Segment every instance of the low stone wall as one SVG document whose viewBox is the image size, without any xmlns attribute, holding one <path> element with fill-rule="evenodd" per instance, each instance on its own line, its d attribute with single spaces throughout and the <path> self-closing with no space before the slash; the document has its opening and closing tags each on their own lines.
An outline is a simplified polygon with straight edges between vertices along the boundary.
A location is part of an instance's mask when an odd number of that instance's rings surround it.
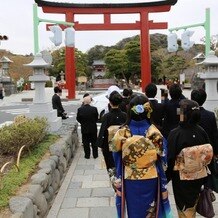
<svg viewBox="0 0 218 218">
<path fill-rule="evenodd" d="M 58 191 L 64 178 L 69 164 L 70 164 L 79 143 L 78 139 L 77 126 L 76 124 L 67 125 L 67 124 L 63 125 L 59 133 L 62 137 L 57 142 L 50 147 L 50 152 L 51 156 L 47 159 L 43 160 L 39 163 L 39 168 L 38 172 L 31 177 L 31 183 L 28 188 L 27 192 L 19 196 L 12 197 L 9 202 L 10 209 L 13 214 L 12 218 L 38 218 L 45 217 L 49 210 L 53 199 Z"/>
</svg>

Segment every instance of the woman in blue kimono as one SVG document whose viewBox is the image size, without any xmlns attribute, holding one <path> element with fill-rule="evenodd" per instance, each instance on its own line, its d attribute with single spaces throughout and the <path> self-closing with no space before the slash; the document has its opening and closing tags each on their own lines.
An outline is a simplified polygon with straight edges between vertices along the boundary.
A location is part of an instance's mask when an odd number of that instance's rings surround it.
<svg viewBox="0 0 218 218">
<path fill-rule="evenodd" d="M 150 123 L 150 118 L 152 111 L 150 104 L 146 96 L 136 96 L 130 101 L 130 105 L 127 116 L 127 120 L 124 126 L 117 131 L 109 143 L 114 156 L 116 169 L 116 179 L 114 181 L 114 186 L 121 192 L 122 208 L 122 217 L 124 217 L 125 211 L 124 202 L 126 202 L 128 218 L 141 218 L 152 217 L 165 218 L 172 217 L 171 211 L 168 199 L 168 195 L 166 187 L 167 181 L 165 174 L 167 157 L 166 141 L 156 127 Z M 119 178 L 121 178 L 121 186 L 120 188 Z"/>
</svg>

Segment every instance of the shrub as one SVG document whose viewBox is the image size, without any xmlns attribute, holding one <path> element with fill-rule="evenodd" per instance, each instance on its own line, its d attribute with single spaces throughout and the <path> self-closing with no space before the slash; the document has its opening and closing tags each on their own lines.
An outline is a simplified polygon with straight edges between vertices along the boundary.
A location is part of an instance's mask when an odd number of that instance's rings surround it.
<svg viewBox="0 0 218 218">
<path fill-rule="evenodd" d="M 0 154 L 4 155 L 5 154 L 17 154 L 20 148 L 24 145 L 31 149 L 31 147 L 35 146 L 40 142 L 41 142 L 47 133 L 48 123 L 46 119 L 47 118 L 40 118 L 38 117 L 33 119 L 27 118 L 24 116 L 18 116 L 15 120 L 13 124 L 0 128 Z"/>
<path fill-rule="evenodd" d="M 16 194 L 16 192 L 22 184 L 24 184 L 29 181 L 28 180 L 31 175 L 36 171 L 37 167 L 37 165 L 43 157 L 48 149 L 59 137 L 56 135 L 46 135 L 42 142 L 35 146 L 33 150 L 31 151 L 31 155 L 28 155 L 22 156 L 22 160 L 20 164 L 20 169 L 19 173 L 15 167 L 13 167 L 5 174 L 0 179 L 0 217 L 6 217 L 5 215 L 1 216 L 2 215 L 1 211 L 7 207 L 8 205 L 9 198 Z"/>
</svg>

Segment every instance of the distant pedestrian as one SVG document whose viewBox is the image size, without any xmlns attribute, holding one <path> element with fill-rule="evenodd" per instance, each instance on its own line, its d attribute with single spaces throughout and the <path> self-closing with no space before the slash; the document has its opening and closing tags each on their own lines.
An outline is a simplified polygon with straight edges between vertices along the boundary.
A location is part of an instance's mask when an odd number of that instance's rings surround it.
<svg viewBox="0 0 218 218">
<path fill-rule="evenodd" d="M 0 99 L 3 99 L 4 98 L 3 89 L 3 85 L 4 84 L 0 83 Z"/>
<path fill-rule="evenodd" d="M 60 97 L 62 94 L 62 89 L 61 89 L 57 86 L 55 87 L 54 88 L 54 94 L 52 98 L 52 105 L 53 109 L 56 109 L 57 111 L 57 115 L 58 117 L 62 117 L 62 119 L 66 119 L 68 118 L 67 114 L 64 109 L 62 105 L 61 99 Z"/>
<path fill-rule="evenodd" d="M 208 170 L 207 171 L 207 166 L 210 162 L 213 155 L 213 151 L 212 147 L 209 143 L 209 139 L 207 133 L 197 124 L 200 120 L 200 110 L 197 102 L 187 99 L 183 99 L 180 103 L 180 122 L 178 127 L 174 129 L 170 132 L 167 140 L 168 142 L 168 164 L 167 175 L 168 181 L 172 180 L 173 191 L 178 213 L 178 218 L 192 218 L 196 217 L 196 207 L 201 189 L 202 185 L 204 185 Z"/>
<path fill-rule="evenodd" d="M 151 103 L 151 108 L 152 106 L 153 111 L 151 115 L 151 122 L 160 130 L 162 129 L 162 125 L 164 113 L 164 105 L 158 102 L 159 101 L 155 98 L 157 94 L 157 86 L 153 83 L 149 83 L 145 88 L 145 94 L 148 98 L 150 103 Z"/>
<path fill-rule="evenodd" d="M 90 150 L 90 145 L 91 143 L 93 159 L 98 157 L 98 148 L 96 144 L 97 134 L 97 126 L 98 116 L 98 112 L 96 107 L 90 105 L 91 101 L 91 96 L 87 95 L 89 96 L 84 97 L 83 100 L 83 105 L 78 109 L 76 118 L 77 120 L 81 125 L 82 141 L 84 149 L 85 156 L 84 157 L 89 160 L 91 151 Z"/>
</svg>

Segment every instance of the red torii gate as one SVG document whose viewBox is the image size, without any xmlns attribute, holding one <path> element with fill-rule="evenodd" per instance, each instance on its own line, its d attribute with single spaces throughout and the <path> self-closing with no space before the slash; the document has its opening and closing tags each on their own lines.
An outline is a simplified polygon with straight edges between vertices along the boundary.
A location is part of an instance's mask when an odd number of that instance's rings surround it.
<svg viewBox="0 0 218 218">
<path fill-rule="evenodd" d="M 165 0 L 160 2 L 146 3 L 124 4 L 81 4 L 59 3 L 49 2 L 41 0 L 34 0 L 38 5 L 42 7 L 44 13 L 54 13 L 65 14 L 65 21 L 75 23 L 74 27 L 76 31 L 88 31 L 95 30 L 93 31 L 106 30 L 140 30 L 140 34 L 141 58 L 141 86 L 143 91 L 147 84 L 151 82 L 151 64 L 150 43 L 149 30 L 154 29 L 167 29 L 167 22 L 163 22 L 155 23 L 151 20 L 148 19 L 149 13 L 166 12 L 170 10 L 171 6 L 175 4 L 178 0 Z M 74 48 L 66 47 L 65 66 L 66 87 L 68 90 L 68 99 L 74 99 L 75 97 L 76 78 L 75 59 Z M 101 14 L 104 18 L 104 23 L 88 24 L 82 24 L 74 21 L 74 16 L 79 14 L 88 15 L 92 14 L 96 15 Z M 140 14 L 140 21 L 136 21 L 135 23 L 111 23 L 111 14 Z M 62 26 L 63 29 L 67 27 Z"/>
</svg>

